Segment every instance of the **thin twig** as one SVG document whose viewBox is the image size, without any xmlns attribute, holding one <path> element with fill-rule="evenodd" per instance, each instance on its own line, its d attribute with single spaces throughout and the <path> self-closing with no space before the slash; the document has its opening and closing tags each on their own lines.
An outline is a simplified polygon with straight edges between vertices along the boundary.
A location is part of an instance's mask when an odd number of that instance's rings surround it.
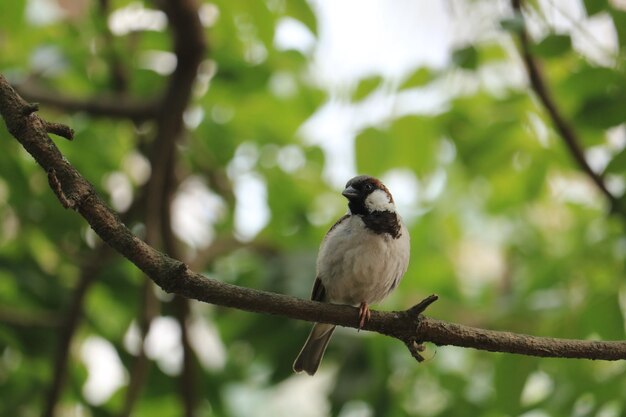
<svg viewBox="0 0 626 417">
<path fill-rule="evenodd" d="M 539 64 L 531 52 L 531 47 L 532 43 L 524 22 L 518 32 L 518 35 L 521 53 L 531 86 L 567 147 L 575 161 L 610 202 L 613 210 L 619 211 L 622 215 L 626 215 L 626 209 L 612 193 L 607 187 L 601 175 L 595 172 L 591 167 L 587 161 L 577 132 L 572 124 L 565 118 L 557 105 L 545 80 Z M 512 7 L 515 12 L 525 23 L 522 11 L 522 0 L 511 0 Z"/>
<path fill-rule="evenodd" d="M 48 172 L 48 179 L 49 185 L 59 200 L 62 205 L 65 209 L 73 208 L 75 206 L 75 202 L 67 198 L 62 189 L 61 184 L 57 177 L 54 169 L 50 169 Z"/>
<path fill-rule="evenodd" d="M 74 137 L 74 132 L 71 128 L 66 125 L 58 123 L 54 123 L 46 122 L 45 126 L 48 133 L 51 133 L 64 138 L 71 141 Z"/>
</svg>

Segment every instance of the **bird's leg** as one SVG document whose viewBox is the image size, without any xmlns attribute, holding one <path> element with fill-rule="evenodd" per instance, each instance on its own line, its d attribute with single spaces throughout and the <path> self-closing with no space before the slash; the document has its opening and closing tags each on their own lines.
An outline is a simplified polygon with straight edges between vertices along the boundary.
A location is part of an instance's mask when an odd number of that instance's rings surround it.
<svg viewBox="0 0 626 417">
<path fill-rule="evenodd" d="M 371 313 L 367 302 L 362 302 L 360 303 L 359 312 L 359 330 L 363 328 L 365 324 L 369 321 L 371 317 Z"/>
</svg>

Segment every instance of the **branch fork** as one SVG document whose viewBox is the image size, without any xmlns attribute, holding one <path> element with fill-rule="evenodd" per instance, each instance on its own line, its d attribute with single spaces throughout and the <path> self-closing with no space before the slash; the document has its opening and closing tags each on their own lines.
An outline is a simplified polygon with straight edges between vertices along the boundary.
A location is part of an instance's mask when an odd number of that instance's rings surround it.
<svg viewBox="0 0 626 417">
<path fill-rule="evenodd" d="M 435 293 L 425 298 L 415 305 L 407 310 L 406 311 L 406 320 L 413 320 L 416 324 L 414 332 L 402 338 L 412 356 L 419 362 L 424 362 L 424 357 L 420 354 L 425 351 L 424 341 L 419 338 L 421 333 L 420 328 L 421 323 L 424 318 L 422 314 L 431 304 L 438 300 L 438 297 Z"/>
</svg>

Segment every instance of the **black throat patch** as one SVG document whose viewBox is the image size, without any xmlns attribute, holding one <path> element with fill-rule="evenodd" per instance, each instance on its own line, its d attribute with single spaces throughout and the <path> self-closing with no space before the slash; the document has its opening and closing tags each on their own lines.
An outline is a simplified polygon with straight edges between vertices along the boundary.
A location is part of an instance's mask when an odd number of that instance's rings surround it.
<svg viewBox="0 0 626 417">
<path fill-rule="evenodd" d="M 364 222 L 367 228 L 377 234 L 389 234 L 392 238 L 397 239 L 401 236 L 401 227 L 400 222 L 396 213 L 387 211 L 380 211 L 361 215 L 360 215 Z"/>
</svg>

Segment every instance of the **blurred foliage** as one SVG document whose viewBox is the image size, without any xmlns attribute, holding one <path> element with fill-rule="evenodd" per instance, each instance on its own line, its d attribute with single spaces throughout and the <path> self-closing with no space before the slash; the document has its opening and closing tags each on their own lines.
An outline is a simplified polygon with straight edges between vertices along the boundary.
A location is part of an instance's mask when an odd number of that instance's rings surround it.
<svg viewBox="0 0 626 417">
<path fill-rule="evenodd" d="M 496 89 L 485 80 L 487 70 L 500 67 L 518 76 L 523 67 L 510 46 L 523 21 L 504 15 L 493 21 L 499 38 L 465 44 L 450 52 L 449 65 L 444 69 L 414 68 L 402 81 L 391 83 L 378 73 L 355 82 L 347 101 L 356 105 L 384 93 L 400 96 L 428 87 L 446 95 L 456 79 L 473 86 L 451 95 L 443 108 L 430 114 L 394 114 L 387 121 L 360 126 L 354 144 L 357 171 L 381 176 L 407 188 L 393 189 L 412 235 L 412 263 L 400 287 L 381 308 L 402 310 L 432 292 L 442 299 L 427 312 L 434 317 L 482 327 L 554 337 L 624 339 L 626 305 L 624 220 L 610 215 L 605 200 L 575 164 L 525 84 L 512 82 Z M 338 330 L 317 377 L 291 376 L 291 363 L 308 333 L 309 324 L 194 303 L 188 322 L 198 335 L 195 390 L 201 394 L 198 416 L 290 415 L 478 416 L 626 416 L 626 364 L 532 358 L 445 347 L 428 347 L 426 362 L 418 365 L 398 342 L 373 334 Z M 329 92 L 312 80 L 309 53 L 277 49 L 274 40 L 277 25 L 286 18 L 296 19 L 315 37 L 319 28 L 314 11 L 305 0 L 255 2 L 220 0 L 211 4 L 220 15 L 205 33 L 212 48 L 188 114 L 186 139 L 178 146 L 180 179 L 201 178 L 202 189 L 219 200 L 221 205 L 202 206 L 219 244 L 232 236 L 239 222 L 236 210 L 242 196 L 236 185 L 252 177 L 265 186 L 269 219 L 250 243 L 196 267 L 210 277 L 250 287 L 308 297 L 319 240 L 346 208 L 337 190 L 324 180 L 325 151 L 302 140 L 298 128 L 328 100 Z M 79 216 L 63 209 L 48 188 L 46 176 L 1 126 L 0 169 L 0 416 L 38 416 L 51 380 L 59 327 L 96 240 Z M 0 71 L 15 82 L 27 80 L 68 96 L 97 97 L 115 89 L 114 59 L 127 72 L 127 94 L 149 100 L 166 84 L 166 77 L 146 67 L 146 52 L 167 52 L 172 45 L 167 30 L 110 34 L 107 23 L 111 14 L 128 7 L 153 8 L 152 4 L 128 0 L 59 2 L 69 7 L 87 6 L 77 17 L 33 19 L 34 0 L 0 1 Z M 592 61 L 574 50 L 571 35 L 550 27 L 537 8 L 532 16 L 545 28 L 534 47 L 559 107 L 574 124 L 584 147 L 619 197 L 625 185 L 626 13 L 604 1 L 584 0 L 588 16 L 602 15 L 615 26 L 618 44 L 608 63 Z M 130 340 L 141 309 L 143 276 L 125 260 L 115 256 L 103 261 L 85 298 L 85 313 L 71 347 L 68 377 L 59 406 L 59 415 L 113 416 L 119 414 L 137 352 Z M 121 186 L 135 200 L 146 180 L 134 170 L 149 148 L 154 126 L 53 111 L 41 105 L 44 117 L 71 125 L 77 133 L 74 143 L 58 142 L 68 160 L 121 212 L 129 207 L 115 195 Z M 174 351 L 157 354 L 133 416 L 180 416 L 179 366 L 166 366 Z M 85 346 L 92 340 L 105 340 L 117 355 L 123 376 L 119 388 L 97 400 L 85 390 L 92 372 Z M 172 318 L 176 313 L 170 297 L 159 293 L 161 317 Z M 191 264 L 202 258 L 203 246 L 187 242 L 185 252 Z M 143 226 L 134 221 L 129 225 L 140 234 Z M 99 5 L 109 4 L 108 17 Z"/>
</svg>

